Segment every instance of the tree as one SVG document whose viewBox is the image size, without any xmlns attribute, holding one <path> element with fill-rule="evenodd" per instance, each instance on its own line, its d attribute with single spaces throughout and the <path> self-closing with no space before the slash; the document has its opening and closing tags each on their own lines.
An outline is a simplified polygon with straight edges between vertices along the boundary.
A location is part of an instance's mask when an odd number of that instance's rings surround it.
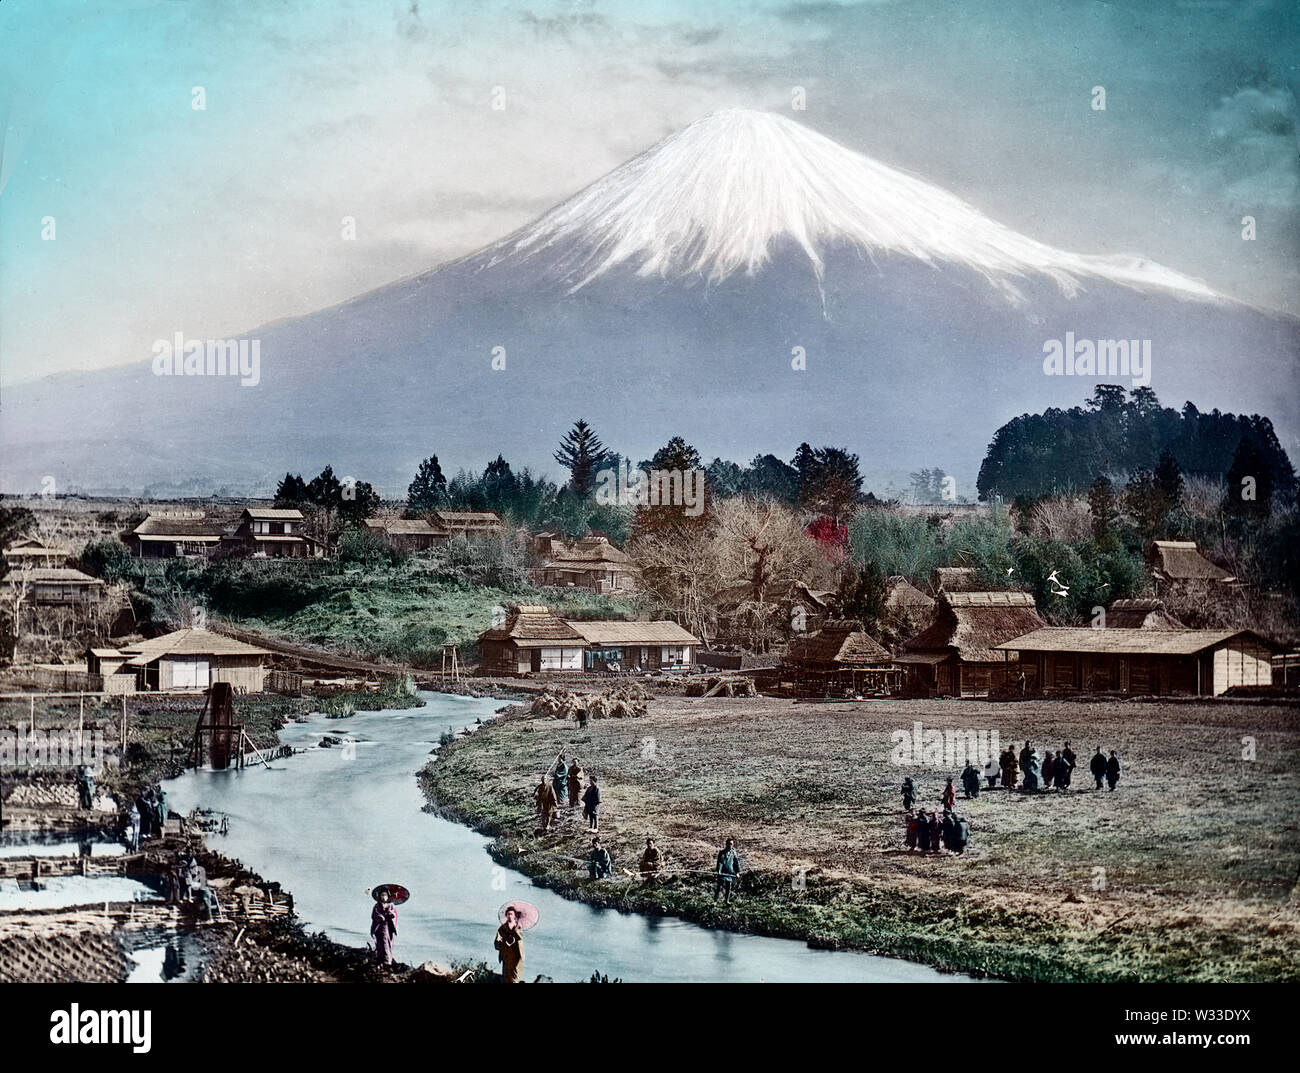
<svg viewBox="0 0 1300 1073">
<path fill-rule="evenodd" d="M 797 469 L 770 454 L 754 457 L 743 476 L 740 491 L 754 497 L 767 497 L 790 506 L 797 506 L 799 499 L 799 474 Z"/>
<path fill-rule="evenodd" d="M 421 462 L 416 474 L 408 487 L 406 517 L 417 517 L 448 505 L 447 482 L 436 455 L 433 455 Z"/>
<path fill-rule="evenodd" d="M 1263 454 L 1249 437 L 1243 436 L 1238 445 L 1226 475 L 1226 488 L 1223 501 L 1224 511 L 1233 517 L 1251 519 L 1257 521 L 1266 519 L 1271 515 L 1274 492 L 1274 484 L 1268 463 Z"/>
<path fill-rule="evenodd" d="M 301 509 L 309 503 L 306 484 L 300 475 L 287 473 L 277 487 L 274 500 L 274 507 L 281 509 Z"/>
<path fill-rule="evenodd" d="M 507 461 L 500 455 L 485 468 L 483 478 L 484 496 L 489 508 L 502 513 L 513 511 L 519 490 L 519 482 Z"/>
<path fill-rule="evenodd" d="M 842 581 L 839 594 L 844 618 L 861 621 L 868 633 L 878 633 L 880 620 L 884 612 L 887 589 L 885 577 L 873 560 L 869 560 L 861 565 L 847 571 Z"/>
<path fill-rule="evenodd" d="M 1089 488 L 1088 501 L 1091 518 L 1091 528 L 1094 539 L 1100 542 L 1115 539 L 1115 531 L 1119 518 L 1117 498 L 1113 484 L 1105 474 L 1100 474 Z"/>
<path fill-rule="evenodd" d="M 650 469 L 684 471 L 702 468 L 702 461 L 698 451 L 679 436 L 675 436 L 655 453 L 650 462 Z"/>
<path fill-rule="evenodd" d="M 860 473 L 858 456 L 842 448 L 824 447 L 811 451 L 802 443 L 795 457 L 794 467 L 799 474 L 799 497 L 801 506 L 828 515 L 837 526 L 842 518 L 860 500 L 863 479 Z"/>
<path fill-rule="evenodd" d="M 570 487 L 584 498 L 590 494 L 594 486 L 596 473 L 606 461 L 608 452 L 592 428 L 584 420 L 579 419 L 561 441 L 558 449 L 553 456 L 557 462 L 570 472 Z"/>
<path fill-rule="evenodd" d="M 6 507 L 0 504 L 0 551 L 8 547 L 18 540 L 28 535 L 36 524 L 35 516 L 30 509 L 19 507 Z M 0 554 L 0 578 L 7 573 L 8 568 L 4 557 Z"/>
</svg>

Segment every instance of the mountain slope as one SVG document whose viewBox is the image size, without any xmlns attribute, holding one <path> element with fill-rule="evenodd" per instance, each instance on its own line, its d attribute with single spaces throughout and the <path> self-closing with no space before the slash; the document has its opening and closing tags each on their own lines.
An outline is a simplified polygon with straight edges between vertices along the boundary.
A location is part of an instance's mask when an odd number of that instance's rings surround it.
<svg viewBox="0 0 1300 1073">
<path fill-rule="evenodd" d="M 288 469 L 314 472 L 326 463 L 400 495 L 422 457 L 437 452 L 446 467 L 481 466 L 501 452 L 514 463 L 554 472 L 550 451 L 574 418 L 587 417 L 612 447 L 639 459 L 679 433 L 705 453 L 743 460 L 762 450 L 788 456 L 800 441 L 843 443 L 860 454 L 871 485 L 905 481 L 907 471 L 938 464 L 969 490 L 993 430 L 1018 412 L 1079 404 L 1098 382 L 1133 382 L 1132 376 L 1047 376 L 1043 366 L 1045 343 L 1065 339 L 1150 341 L 1150 382 L 1165 403 L 1268 414 L 1288 449 L 1296 445 L 1300 323 L 1212 297 L 1202 285 L 1156 265 L 1060 252 L 1000 226 L 949 194 L 850 152 L 788 120 L 724 112 L 678 133 L 485 251 L 322 311 L 249 333 L 261 342 L 262 383 L 247 389 L 230 379 L 153 376 L 149 363 L 11 388 L 0 410 L 0 488 L 29 490 L 50 474 L 60 488 L 133 488 L 184 477 L 235 490 L 266 490 Z"/>
</svg>

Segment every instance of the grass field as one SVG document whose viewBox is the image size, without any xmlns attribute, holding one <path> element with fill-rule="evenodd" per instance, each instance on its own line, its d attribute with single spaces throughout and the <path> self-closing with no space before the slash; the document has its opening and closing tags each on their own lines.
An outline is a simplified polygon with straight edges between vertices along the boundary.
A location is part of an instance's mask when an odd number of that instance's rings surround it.
<svg viewBox="0 0 1300 1073">
<path fill-rule="evenodd" d="M 1226 703 L 891 701 L 821 704 L 762 698 L 713 699 L 659 698 L 644 718 L 594 721 L 585 732 L 552 718 L 512 717 L 497 721 L 451 747 L 425 770 L 424 787 L 436 805 L 498 837 L 497 855 L 549 885 L 594 903 L 682 915 L 710 925 L 797 937 L 921 960 L 938 966 L 1021 980 L 1300 980 L 1300 708 Z M 973 842 L 965 855 L 919 856 L 905 851 L 898 786 L 912 774 L 923 805 L 935 806 L 949 769 L 891 764 L 894 731 L 911 732 L 916 720 L 928 728 L 997 730 L 1002 746 L 1031 739 L 1040 752 L 1069 740 L 1080 761 L 1070 792 L 1030 795 L 997 790 L 957 805 L 970 821 Z M 748 871 L 734 905 L 714 905 L 708 875 L 679 872 L 651 891 L 626 878 L 593 884 L 568 856 L 582 856 L 589 839 L 576 811 L 566 811 L 559 833 L 536 835 L 531 796 L 539 773 L 561 750 L 601 776 L 605 804 L 601 833 L 620 867 L 634 868 L 646 835 L 656 836 L 671 868 L 708 869 L 725 836 L 736 837 Z M 1096 745 L 1117 749 L 1126 769 L 1116 792 L 1094 792 L 1086 763 Z M 1254 760 L 1243 759 L 1243 737 L 1254 739 Z"/>
</svg>

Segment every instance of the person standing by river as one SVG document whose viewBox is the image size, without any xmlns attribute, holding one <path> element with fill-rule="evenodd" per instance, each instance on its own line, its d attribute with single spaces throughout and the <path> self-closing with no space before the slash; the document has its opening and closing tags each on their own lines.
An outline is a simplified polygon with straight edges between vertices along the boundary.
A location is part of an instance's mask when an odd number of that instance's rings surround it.
<svg viewBox="0 0 1300 1073">
<path fill-rule="evenodd" d="M 396 935 L 395 908 L 391 903 L 389 891 L 382 887 L 377 891 L 372 912 L 371 935 L 374 941 L 375 960 L 385 967 L 393 963 L 393 943 Z"/>
<path fill-rule="evenodd" d="M 721 893 L 727 902 L 731 902 L 742 867 L 742 862 L 735 848 L 734 838 L 727 838 L 723 848 L 718 854 L 716 860 L 716 881 L 714 897 L 715 901 Z"/>
<path fill-rule="evenodd" d="M 540 830 L 548 831 L 552 828 L 557 812 L 557 798 L 552 784 L 544 772 L 534 793 L 538 814 L 538 825 Z"/>
<path fill-rule="evenodd" d="M 552 780 L 557 808 L 564 800 L 568 775 L 568 764 L 563 753 L 559 753 L 552 774 Z"/>
<path fill-rule="evenodd" d="M 599 809 L 601 801 L 601 795 L 597 778 L 594 774 L 590 778 L 590 784 L 583 795 L 584 811 L 584 816 L 588 821 L 590 830 L 595 833 L 599 828 Z"/>
<path fill-rule="evenodd" d="M 505 909 L 504 919 L 498 928 L 494 942 L 501 963 L 503 982 L 508 984 L 521 982 L 524 953 L 523 946 L 523 934 L 520 924 L 518 912 L 514 906 L 510 906 Z"/>
</svg>

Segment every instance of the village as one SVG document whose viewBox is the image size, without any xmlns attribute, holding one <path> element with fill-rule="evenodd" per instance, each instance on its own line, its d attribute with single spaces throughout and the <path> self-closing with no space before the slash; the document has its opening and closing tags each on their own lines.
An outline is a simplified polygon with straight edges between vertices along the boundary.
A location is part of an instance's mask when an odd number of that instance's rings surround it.
<svg viewBox="0 0 1300 1073">
<path fill-rule="evenodd" d="M 583 421 L 560 444 L 570 481 L 551 486 L 504 463 L 447 481 L 434 457 L 422 464 L 404 500 L 385 501 L 365 482 L 286 475 L 273 500 L 5 499 L 3 505 L 7 658 L 0 676 L 5 855 L 0 867 L 17 892 L 39 893 L 58 877 L 129 879 L 174 893 L 176 861 L 194 861 L 233 931 L 253 927 L 268 948 L 257 970 L 274 979 L 370 979 L 372 963 L 331 945 L 325 954 L 295 931 L 293 894 L 218 850 L 226 832 L 206 806 L 167 810 L 165 787 L 185 771 L 242 770 L 296 755 L 283 734 L 316 712 L 345 720 L 429 703 L 429 697 L 497 698 L 499 712 L 444 740 L 419 777 L 426 798 L 446 818 L 493 835 L 496 860 L 571 899 L 609 906 L 1009 979 L 1128 979 L 1140 950 L 1146 979 L 1284 978 L 1294 971 L 1297 859 L 1279 841 L 1293 821 L 1297 646 L 1294 595 L 1272 586 L 1265 531 L 1290 521 L 1287 507 L 1236 517 L 1227 492 L 1168 463 L 1119 487 L 1101 476 L 1083 493 L 965 504 L 945 499 L 937 471 L 918 474 L 911 502 L 884 502 L 862 491 L 855 455 L 804 444 L 790 464 L 762 455 L 749 466 L 708 465 L 679 437 L 641 466 L 699 471 L 707 494 L 701 511 L 674 502 L 611 507 L 594 496 L 609 457 Z M 195 904 L 168 895 L 164 905 L 123 903 L 93 922 L 72 894 L 41 911 L 0 908 L 2 935 L 28 973 L 79 979 L 66 929 L 93 931 L 97 978 L 120 978 L 130 960 L 104 953 L 123 934 L 162 929 L 181 936 L 208 978 L 241 978 L 231 940 L 189 939 Z M 725 837 L 736 840 L 746 868 L 718 906 L 700 879 Z M 573 810 L 598 775 L 603 852 L 620 867 L 588 878 L 589 829 Z M 1235 874 L 1208 876 L 1199 838 L 1234 845 Z M 553 816 L 533 813 L 558 753 L 566 762 Z M 1180 913 L 1198 953 L 1155 938 Z M 963 906 L 981 890 L 1012 915 L 998 922 Z M 420 969 L 431 981 L 473 974 L 469 959 Z M 1282 823 L 1262 832 L 1249 815 L 1255 806 L 1278 810 Z M 671 864 L 645 870 L 645 839 Z M 161 812 L 142 842 L 136 814 Z M 1149 817 L 1145 831 L 1126 828 L 1129 809 Z M 127 852 L 95 855 L 127 831 Z"/>
</svg>

